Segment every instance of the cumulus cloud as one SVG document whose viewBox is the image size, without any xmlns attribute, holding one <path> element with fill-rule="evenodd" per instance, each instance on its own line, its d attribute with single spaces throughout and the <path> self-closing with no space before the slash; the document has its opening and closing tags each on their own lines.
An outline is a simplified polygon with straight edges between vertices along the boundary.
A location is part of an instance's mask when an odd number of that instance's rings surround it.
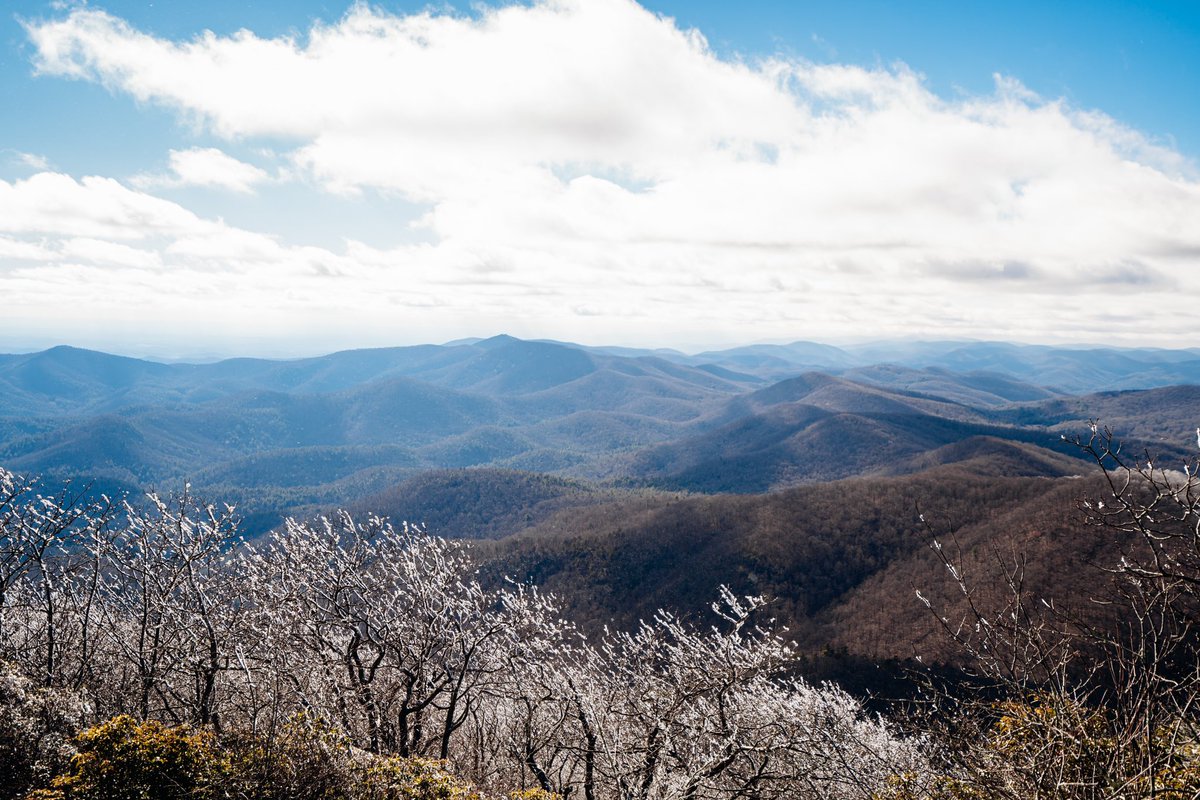
<svg viewBox="0 0 1200 800">
<path fill-rule="evenodd" d="M 144 174 L 136 177 L 132 183 L 142 188 L 169 188 L 191 186 L 218 188 L 240 193 L 252 193 L 256 184 L 267 181 L 270 177 L 265 170 L 237 159 L 216 148 L 196 148 L 184 150 L 169 150 L 169 174 Z"/>
<path fill-rule="evenodd" d="M 1187 160 L 1100 113 L 1039 97 L 1010 77 L 998 76 L 993 94 L 948 100 L 931 93 L 918 73 L 903 65 L 873 68 L 772 58 L 751 62 L 718 58 L 702 37 L 627 0 L 545 0 L 458 15 L 433 11 L 398 16 L 363 5 L 300 36 L 262 38 L 249 31 L 174 41 L 151 36 L 102 11 L 79 7 L 59 18 L 27 25 L 39 74 L 91 81 L 168 109 L 228 140 L 255 141 L 282 151 L 294 170 L 332 192 L 397 194 L 422 205 L 432 244 L 384 251 L 353 242 L 339 253 L 287 246 L 286 236 L 196 227 L 186 210 L 98 179 L 34 176 L 41 187 L 63 192 L 5 218 L 5 185 L 0 185 L 0 230 L 50 230 L 75 237 L 141 238 L 150 219 L 172 238 L 161 249 L 164 265 L 249 275 L 281 302 L 376 306 L 381 297 L 451 318 L 530 320 L 531 332 L 563 335 L 580 325 L 602 337 L 643 318 L 646 335 L 690 331 L 741 338 L 922 333 L 1110 338 L 1123 332 L 1094 310 L 1111 294 L 1151 296 L 1164 318 L 1185 318 L 1200 283 L 1192 268 L 1200 245 L 1200 184 Z M 172 175 L 141 186 L 202 183 L 248 192 L 267 175 L 215 149 L 171 152 Z M 79 185 L 104 196 L 111 213 L 93 220 L 71 200 Z M 325 282 L 314 297 L 301 288 L 310 280 Z M 52 201 L 71 210 L 60 218 L 48 209 Z"/>
<path fill-rule="evenodd" d="M 205 225 L 196 215 L 179 205 L 130 189 L 114 179 L 92 176 L 78 180 L 61 173 L 43 172 L 12 183 L 0 181 L 0 232 L 89 237 L 113 240 L 133 240 L 156 236 L 171 236 L 198 229 Z"/>
</svg>

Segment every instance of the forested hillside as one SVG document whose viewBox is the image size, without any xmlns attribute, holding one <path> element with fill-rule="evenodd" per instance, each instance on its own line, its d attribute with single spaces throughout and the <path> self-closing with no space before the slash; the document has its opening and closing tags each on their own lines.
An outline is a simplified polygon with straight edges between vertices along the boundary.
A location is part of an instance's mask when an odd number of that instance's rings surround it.
<svg viewBox="0 0 1200 800">
<path fill-rule="evenodd" d="M 1190 375 L 1192 351 L 1075 351 L 972 344 L 849 349 L 769 346 L 689 356 L 667 351 L 610 350 L 502 337 L 446 345 L 353 351 L 294 361 L 237 359 L 209 364 L 162 364 L 68 348 L 0 358 L 0 466 L 52 480 L 79 479 L 113 494 L 184 486 L 240 505 L 252 533 L 261 533 L 291 514 L 362 501 L 432 470 L 484 468 L 551 475 L 611 490 L 757 493 L 861 475 L 902 475 L 961 460 L 994 474 L 1077 475 L 1077 453 L 1060 441 L 1098 415 L 1118 426 L 1131 445 L 1171 457 L 1181 456 L 1195 398 L 1189 386 L 1071 397 L 1062 386 L 1155 385 Z M 1052 367 L 1072 380 L 1041 386 Z M 431 499 L 412 498 L 423 518 Z M 439 526 L 448 516 L 424 519 Z M 886 356 L 891 363 L 863 363 Z"/>
<path fill-rule="evenodd" d="M 772 599 L 770 611 L 809 652 L 835 646 L 871 658 L 952 658 L 952 643 L 939 638 L 915 591 L 934 594 L 954 611 L 955 598 L 942 592 L 945 571 L 929 547 L 934 535 L 951 535 L 977 569 L 990 558 L 990 549 L 1025 551 L 1034 567 L 1028 576 L 1031 590 L 1072 600 L 1085 599 L 1090 578 L 1085 567 L 1112 545 L 1084 528 L 1076 500 L 1103 491 L 1095 476 L 1085 480 L 979 476 L 958 468 L 936 468 L 907 478 L 851 479 L 760 495 L 652 496 L 619 500 L 561 511 L 517 535 L 475 548 L 486 578 L 498 584 L 504 576 L 531 581 L 561 596 L 568 614 L 593 630 L 612 623 L 626 627 L 664 607 L 683 611 L 703 607 L 713 585 L 728 584 L 737 594 L 760 594 Z"/>
</svg>

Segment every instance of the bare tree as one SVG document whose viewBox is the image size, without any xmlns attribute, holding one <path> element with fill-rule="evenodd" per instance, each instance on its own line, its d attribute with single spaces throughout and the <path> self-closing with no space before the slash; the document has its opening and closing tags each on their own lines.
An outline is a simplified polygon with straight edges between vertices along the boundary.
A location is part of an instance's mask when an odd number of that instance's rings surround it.
<svg viewBox="0 0 1200 800">
<path fill-rule="evenodd" d="M 535 680 L 524 682 L 515 707 L 515 753 L 541 787 L 569 797 L 579 792 L 585 799 L 714 798 L 870 797 L 892 775 L 924 769 L 918 741 L 900 742 L 880 720 L 868 717 L 854 699 L 831 686 L 813 688 L 791 674 L 796 664 L 795 648 L 776 633 L 751 625 L 751 616 L 764 605 L 762 598 L 737 598 L 725 588 L 714 607 L 721 626 L 700 631 L 664 611 L 632 632 L 610 632 L 593 648 L 581 645 L 553 670 L 539 670 Z"/>
<path fill-rule="evenodd" d="M 187 723 L 283 743 L 302 719 L 374 754 L 443 758 L 484 787 L 533 788 L 585 800 L 715 800 L 719 798 L 869 798 L 896 775 L 923 772 L 922 741 L 905 739 L 836 687 L 812 687 L 796 677 L 797 653 L 781 632 L 754 624 L 765 602 L 721 591 L 715 626 L 701 630 L 664 611 L 631 632 L 608 632 L 593 643 L 562 617 L 554 598 L 524 584 L 489 590 L 477 581 L 465 546 L 374 517 L 358 521 L 346 514 L 287 524 L 258 543 L 242 541 L 233 509 L 197 503 L 188 491 L 171 499 L 148 496 L 143 504 L 77 506 L 36 496 L 31 487 L 0 471 L 1 654 L 13 661 L 21 679 L 65 687 L 86 698 L 95 716 L 129 713 L 142 719 Z"/>
<path fill-rule="evenodd" d="M 195 504 L 187 487 L 182 494 L 167 501 L 151 494 L 142 508 L 125 502 L 123 526 L 112 541 L 103 583 L 104 607 L 112 652 L 131 674 L 134 703 L 132 710 L 142 719 L 157 716 L 176 722 L 185 721 L 219 726 L 219 676 L 235 666 L 233 651 L 242 635 L 243 601 L 241 594 L 241 560 L 233 550 L 239 542 L 234 509 Z"/>
<path fill-rule="evenodd" d="M 53 497 L 40 494 L 36 483 L 0 469 L 0 658 L 20 663 L 29 677 L 44 687 L 79 689 L 87 678 L 98 636 L 93 614 L 112 509 L 108 498 L 87 499 L 87 492 L 68 485 Z"/>
<path fill-rule="evenodd" d="M 360 523 L 343 514 L 311 523 L 290 522 L 256 553 L 255 568 L 264 571 L 253 583 L 265 592 L 258 605 L 263 613 L 285 616 L 291 627 L 284 635 L 296 654 L 282 657 L 292 665 L 291 684 L 303 706 L 313 707 L 331 703 L 339 720 L 372 752 L 448 756 L 455 733 L 465 724 L 483 689 L 505 666 L 497 651 L 512 634 L 507 608 L 470 577 L 462 547 L 406 527 L 398 530 L 376 517 Z"/>
<path fill-rule="evenodd" d="M 1027 584 L 1025 556 L 992 549 L 991 564 L 1006 590 L 1004 603 L 990 604 L 965 573 L 960 553 L 951 554 L 945 536 L 931 541 L 967 608 L 962 618 L 939 617 L 946 631 L 959 642 L 981 690 L 972 697 L 939 695 L 934 714 L 925 717 L 926 729 L 936 732 L 949 786 L 961 789 L 959 796 L 1030 797 L 1190 797 L 1200 790 L 1200 637 L 1200 482 L 1196 460 L 1169 470 L 1148 457 L 1127 459 L 1110 431 L 1092 423 L 1088 437 L 1073 442 L 1100 467 L 1108 492 L 1080 500 L 1081 522 L 1102 538 L 1110 560 L 1095 565 L 1090 602 L 1074 608 L 1051 602 Z"/>
</svg>

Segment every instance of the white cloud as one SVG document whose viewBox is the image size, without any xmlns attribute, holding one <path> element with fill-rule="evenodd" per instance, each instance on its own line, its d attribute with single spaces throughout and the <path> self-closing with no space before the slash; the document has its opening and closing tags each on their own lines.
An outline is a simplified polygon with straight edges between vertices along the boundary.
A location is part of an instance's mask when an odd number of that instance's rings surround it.
<svg viewBox="0 0 1200 800">
<path fill-rule="evenodd" d="M 270 179 L 268 173 L 259 167 L 239 160 L 215 148 L 195 148 L 184 150 L 169 150 L 169 174 L 146 174 L 137 176 L 132 183 L 142 188 L 169 188 L 191 186 L 218 188 L 240 193 L 252 193 L 255 186 Z"/>
<path fill-rule="evenodd" d="M 50 168 L 50 164 L 48 160 L 45 156 L 37 154 L 24 152 L 20 152 L 16 154 L 18 159 L 25 166 L 36 170 L 43 171 Z"/>
<path fill-rule="evenodd" d="M 135 240 L 155 236 L 172 236 L 201 228 L 205 225 L 196 215 L 176 204 L 129 189 L 114 179 L 92 176 L 78 181 L 65 174 L 44 172 L 11 183 L 0 180 L 0 232 L 88 237 L 121 240 Z"/>
<path fill-rule="evenodd" d="M 59 259 L 66 261 L 88 261 L 100 264 L 109 264 L 151 270 L 161 267 L 162 259 L 159 252 L 104 240 L 89 238 L 75 238 L 63 241 L 57 255 Z"/>
<path fill-rule="evenodd" d="M 7 261 L 14 261 L 18 260 L 28 262 L 50 261 L 57 259 L 57 254 L 42 243 L 34 241 L 28 241 L 0 235 L 0 267 Z"/>
<path fill-rule="evenodd" d="M 434 321 L 455 335 L 471 325 L 555 335 L 750 339 L 763 337 L 922 334 L 1110 339 L 1147 337 L 1146 325 L 1114 322 L 1097 311 L 1138 294 L 1168 319 L 1187 319 L 1200 287 L 1200 186 L 1187 161 L 1108 117 L 1038 97 L 1012 78 L 998 76 L 994 94 L 950 101 L 938 97 L 905 65 L 874 69 L 779 59 L 748 63 L 720 59 L 699 36 L 626 0 L 546 0 L 459 16 L 429 12 L 398 17 L 360 4 L 336 23 L 314 27 L 305 37 L 260 38 L 249 32 L 174 42 L 144 34 L 104 12 L 83 8 L 29 28 L 40 74 L 96 81 L 145 103 L 158 103 L 226 138 L 273 148 L 294 168 L 332 191 L 397 193 L 428 207 L 420 221 L 436 238 L 433 244 L 382 251 L 352 242 L 341 252 L 288 246 L 288 234 L 241 232 L 99 178 L 33 177 L 52 194 L 5 205 L 6 184 L 0 184 L 0 229 L 130 241 L 159 232 L 164 272 L 237 276 L 242 295 L 270 308 L 354 309 L 337 324 L 365 329 L 401 306 L 421 309 L 412 326 Z M 266 172 L 213 149 L 171 151 L 172 176 L 141 181 L 143 187 L 205 183 L 245 192 L 267 178 Z M 72 199 L 82 187 L 105 198 L 100 217 Z M 1163 328 L 1160 341 L 1190 336 Z"/>
</svg>

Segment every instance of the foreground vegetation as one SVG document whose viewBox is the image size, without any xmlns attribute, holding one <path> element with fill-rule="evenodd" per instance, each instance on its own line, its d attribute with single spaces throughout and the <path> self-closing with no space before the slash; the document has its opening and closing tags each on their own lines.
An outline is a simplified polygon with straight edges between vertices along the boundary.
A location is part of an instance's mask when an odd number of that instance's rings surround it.
<svg viewBox="0 0 1200 800">
<path fill-rule="evenodd" d="M 812 687 L 792 674 L 796 647 L 753 620 L 763 601 L 723 592 L 714 609 L 717 626 L 700 630 L 665 612 L 633 629 L 587 640 L 559 615 L 553 599 L 524 584 L 486 591 L 474 578 L 461 545 L 372 518 L 359 522 L 346 515 L 289 525 L 253 545 L 238 538 L 232 509 L 195 508 L 188 497 L 151 501 L 147 508 L 39 497 L 32 487 L 4 473 L 0 653 L 18 686 L 12 718 L 27 728 L 13 731 L 28 778 L 12 796 L 43 785 L 68 797 L 89 797 L 87 766 L 110 750 L 126 754 L 170 736 L 195 744 L 205 786 L 240 762 L 241 743 L 273 754 L 298 734 L 307 742 L 332 736 L 343 761 L 365 760 L 367 772 L 434 758 L 486 793 L 537 790 L 585 798 L 670 797 L 869 797 L 895 774 L 925 771 L 920 744 L 863 712 L 856 701 L 835 687 Z M 377 796 L 360 774 L 353 793 L 311 796 Z M 136 727 L 135 722 L 162 722 L 167 729 Z M 78 751 L 67 767 L 64 752 Z"/>
<path fill-rule="evenodd" d="M 965 612 L 947 614 L 938 594 L 926 604 L 961 651 L 969 680 L 940 685 L 927 674 L 919 701 L 884 720 L 834 685 L 812 686 L 797 675 L 802 653 L 766 618 L 763 599 L 721 591 L 709 625 L 663 611 L 631 628 L 585 636 L 560 613 L 556 600 L 527 583 L 488 588 L 477 581 L 463 545 L 369 517 L 342 515 L 289 524 L 260 542 L 241 539 L 232 509 L 197 506 L 186 496 L 144 505 L 38 495 L 36 486 L 0 471 L 0 796 L 41 800 L 102 797 L 408 798 L 534 797 L 606 798 L 879 798 L 1194 797 L 1200 790 L 1200 654 L 1195 626 L 1200 610 L 1200 487 L 1193 464 L 1181 473 L 1124 458 L 1109 436 L 1097 429 L 1080 447 L 1104 469 L 1108 490 L 1086 507 L 1095 537 L 1121 556 L 1095 573 L 1095 603 L 1052 603 L 1029 586 L 1024 553 L 995 549 L 987 577 L 960 558 L 952 536 L 932 522 L 927 533 Z"/>
<path fill-rule="evenodd" d="M 86 729 L 74 738 L 69 748 L 45 749 L 35 766 L 42 774 L 17 771 L 30 763 L 16 759 L 5 764 L 15 768 L 4 784 L 5 795 L 33 800 L 108 800 L 253 798 L 257 800 L 292 800 L 299 797 L 317 800 L 488 800 L 493 797 L 455 777 L 444 762 L 414 757 L 380 756 L 355 750 L 343 737 L 316 721 L 299 715 L 270 739 L 246 734 L 217 736 L 211 729 L 182 725 L 168 726 L 156 721 L 139 722 L 124 714 Z M 554 800 L 548 793 L 536 789 L 507 793 L 504 800 Z M 30 783 L 48 786 L 21 794 Z"/>
</svg>

